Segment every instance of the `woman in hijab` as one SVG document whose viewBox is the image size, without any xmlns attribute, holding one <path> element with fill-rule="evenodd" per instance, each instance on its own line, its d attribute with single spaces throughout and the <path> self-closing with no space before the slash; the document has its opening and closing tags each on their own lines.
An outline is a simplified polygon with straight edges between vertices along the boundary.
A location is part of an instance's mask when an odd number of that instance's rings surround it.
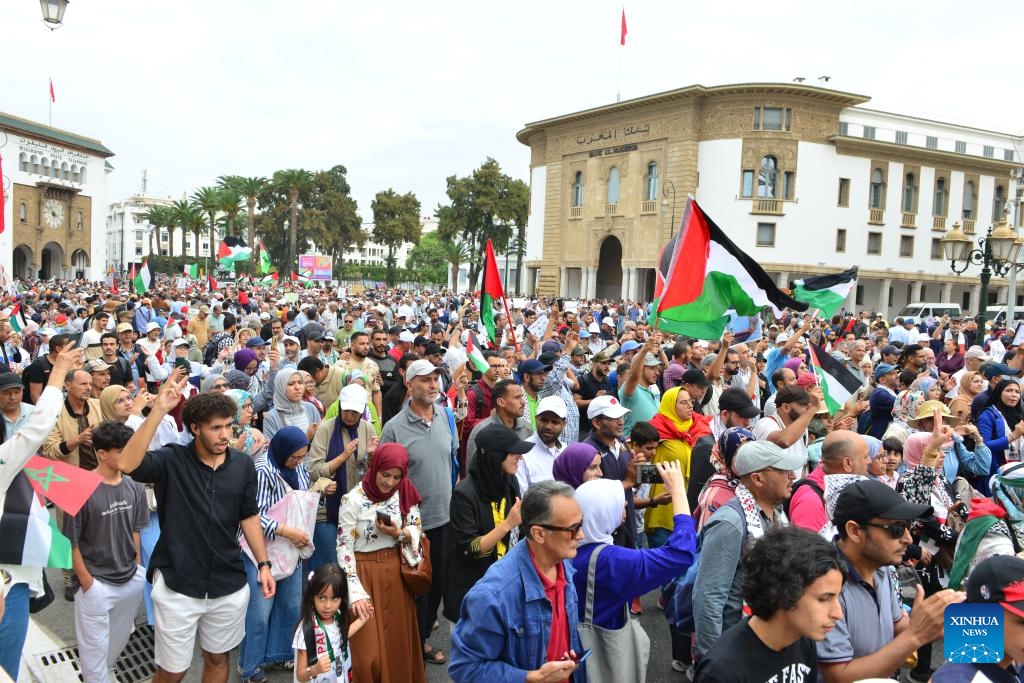
<svg viewBox="0 0 1024 683">
<path fill-rule="evenodd" d="M 264 417 L 263 430 L 265 438 L 272 439 L 278 430 L 287 425 L 299 427 L 307 434 L 307 438 L 311 440 L 321 419 L 318 411 L 313 405 L 303 400 L 306 389 L 304 380 L 298 370 L 290 369 L 278 372 L 274 380 L 273 406 Z"/>
<path fill-rule="evenodd" d="M 520 492 L 516 473 L 522 456 L 533 449 L 533 444 L 519 438 L 514 431 L 503 424 L 496 423 L 486 426 L 476 437 L 477 452 L 469 465 L 468 476 L 454 488 L 450 505 L 450 524 L 455 546 L 450 562 L 447 584 L 444 588 L 444 616 L 454 623 L 458 621 L 462 602 L 466 594 L 493 563 L 501 559 L 518 540 L 520 517 Z"/>
<path fill-rule="evenodd" d="M 950 404 L 950 411 L 953 416 L 957 417 L 961 424 L 971 419 L 971 404 L 975 397 L 985 389 L 986 380 L 982 373 L 974 371 L 965 371 L 961 377 L 958 388 L 957 394 Z"/>
<path fill-rule="evenodd" d="M 739 479 L 731 469 L 733 460 L 739 447 L 748 442 L 756 440 L 750 429 L 742 427 L 731 427 L 722 433 L 712 451 L 711 462 L 716 472 L 708 481 L 699 493 L 693 515 L 699 529 L 717 509 L 734 498 Z"/>
<path fill-rule="evenodd" d="M 601 455 L 595 447 L 584 442 L 578 442 L 569 445 L 553 460 L 552 473 L 555 480 L 568 484 L 575 489 L 585 482 L 594 479 L 602 478 L 601 461 Z"/>
<path fill-rule="evenodd" d="M 298 621 L 302 587 L 301 560 L 295 569 L 288 577 L 277 580 L 274 596 L 264 599 L 259 580 L 259 572 L 248 554 L 242 553 L 243 560 L 249 584 L 249 601 L 245 616 L 245 635 L 239 649 L 239 666 L 243 680 L 260 680 L 263 666 L 274 663 L 293 661 L 292 641 L 295 625 Z M 254 460 L 256 475 L 256 499 L 261 527 L 267 541 L 275 540 L 280 536 L 299 548 L 307 547 L 312 541 L 306 530 L 282 524 L 268 516 L 269 510 L 283 498 L 289 490 L 306 490 L 309 486 L 309 476 L 303 463 L 309 447 L 309 441 L 301 429 L 285 425 L 272 437 L 267 454 Z"/>
<path fill-rule="evenodd" d="M 268 441 L 260 431 L 251 425 L 254 413 L 254 404 L 253 397 L 248 391 L 237 389 L 230 389 L 224 393 L 235 402 L 236 408 L 235 418 L 232 427 L 232 435 L 229 445 L 234 448 L 254 457 L 259 456 L 268 445 Z"/>
<path fill-rule="evenodd" d="M 921 392 L 924 396 L 924 400 L 942 400 L 944 393 L 942 386 L 937 379 L 929 376 L 916 379 L 909 388 L 909 392 Z"/>
<path fill-rule="evenodd" d="M 1020 460 L 1020 440 L 1024 433 L 1024 413 L 1021 406 L 1021 386 L 1013 379 L 1004 379 L 998 383 L 990 393 L 989 398 L 977 421 L 978 430 L 985 444 L 992 452 L 992 460 L 989 474 L 994 474 L 997 468 L 1009 460 Z M 981 481 L 980 492 L 989 496 L 987 482 Z"/>
<path fill-rule="evenodd" d="M 783 365 L 787 368 L 794 372 L 795 375 L 799 378 L 801 374 L 806 373 L 808 370 L 805 359 L 801 357 L 793 357 L 786 360 Z"/>
<path fill-rule="evenodd" d="M 1015 462 L 1002 465 L 990 479 L 988 488 L 993 492 L 991 498 L 975 498 L 972 502 L 968 521 L 958 539 L 953 565 L 950 571 L 949 587 L 961 591 L 962 583 L 979 563 L 994 555 L 1017 555 L 1024 546 L 1024 463 Z"/>
<path fill-rule="evenodd" d="M 403 561 L 415 566 L 421 561 L 420 542 L 422 531 L 419 504 L 421 497 L 408 477 L 408 451 L 398 443 L 388 443 L 378 447 L 361 482 L 343 497 L 338 515 L 337 558 L 348 579 L 349 602 L 358 616 L 372 619 L 352 637 L 353 680 L 381 683 L 425 683 L 423 649 L 420 641 L 415 601 L 401 577 L 401 565 Z M 378 518 L 378 513 L 389 520 L 387 524 Z"/>
<path fill-rule="evenodd" d="M 298 370 L 304 379 L 305 392 L 303 396 L 303 400 L 313 405 L 317 409 L 322 421 L 325 411 L 324 403 L 314 394 L 315 381 L 312 375 L 308 372 L 304 370 Z"/>
<path fill-rule="evenodd" d="M 225 377 L 219 374 L 210 374 L 203 378 L 201 382 L 201 393 L 223 393 L 230 387 Z"/>
<path fill-rule="evenodd" d="M 259 367 L 259 362 L 255 352 L 248 348 L 242 348 L 235 352 L 233 358 L 234 368 L 227 372 L 226 378 L 231 388 L 244 390 L 253 393 L 253 379 Z"/>
</svg>

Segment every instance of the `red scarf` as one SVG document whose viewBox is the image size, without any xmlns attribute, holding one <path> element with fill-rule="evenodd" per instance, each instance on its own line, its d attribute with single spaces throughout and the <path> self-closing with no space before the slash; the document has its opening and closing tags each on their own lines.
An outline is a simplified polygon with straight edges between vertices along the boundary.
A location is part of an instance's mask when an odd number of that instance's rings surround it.
<svg viewBox="0 0 1024 683">
<path fill-rule="evenodd" d="M 680 430 L 674 421 L 659 413 L 648 422 L 658 431 L 659 437 L 662 441 L 674 439 L 680 439 L 687 443 L 691 448 L 700 437 L 711 434 L 711 418 L 695 412 L 692 415 L 692 424 L 686 432 Z"/>
<path fill-rule="evenodd" d="M 400 470 L 402 477 L 398 485 L 400 511 L 403 516 L 407 515 L 412 506 L 417 504 L 423 500 L 408 476 L 408 453 L 405 447 L 397 443 L 389 443 L 378 446 L 363 477 L 361 487 L 368 499 L 377 504 L 384 502 L 392 497 L 393 493 L 383 494 L 376 485 L 376 477 L 378 472 L 396 468 Z"/>
</svg>

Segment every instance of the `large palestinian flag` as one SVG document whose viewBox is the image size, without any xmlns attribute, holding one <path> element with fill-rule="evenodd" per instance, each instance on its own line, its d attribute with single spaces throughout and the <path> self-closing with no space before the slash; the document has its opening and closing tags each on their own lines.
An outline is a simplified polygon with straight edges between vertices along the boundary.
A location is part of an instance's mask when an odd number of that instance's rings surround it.
<svg viewBox="0 0 1024 683">
<path fill-rule="evenodd" d="M 785 294 L 755 260 L 738 248 L 691 197 L 687 201 L 679 231 L 663 249 L 659 261 L 655 294 L 655 323 L 658 329 L 699 339 L 719 340 L 730 319 L 729 310 L 740 316 L 755 316 L 767 305 L 779 314 L 784 307 L 804 312 L 809 306 Z"/>
<path fill-rule="evenodd" d="M 491 240 L 488 239 L 485 251 L 485 260 L 482 286 L 480 292 L 480 318 L 486 330 L 488 338 L 492 344 L 497 344 L 501 340 L 497 340 L 494 319 L 494 307 L 500 299 L 504 299 L 505 295 Z"/>
<path fill-rule="evenodd" d="M 227 267 L 239 261 L 248 261 L 251 255 L 251 251 L 241 238 L 232 236 L 226 236 L 220 244 L 217 255 L 218 261 L 222 267 Z"/>
<path fill-rule="evenodd" d="M 806 303 L 809 307 L 818 309 L 824 317 L 829 318 L 838 311 L 846 300 L 852 288 L 856 285 L 858 274 L 858 267 L 854 267 L 839 273 L 810 277 L 794 281 L 793 297 L 799 301 Z"/>
<path fill-rule="evenodd" d="M 862 387 L 862 382 L 839 362 L 828 353 L 813 344 L 809 344 L 811 365 L 821 388 L 829 414 L 833 415 L 844 406 L 849 399 Z"/>
<path fill-rule="evenodd" d="M 132 279 L 135 293 L 141 295 L 147 293 L 151 287 L 153 279 L 148 264 L 148 257 L 136 273 L 133 266 L 133 275 Z"/>
</svg>

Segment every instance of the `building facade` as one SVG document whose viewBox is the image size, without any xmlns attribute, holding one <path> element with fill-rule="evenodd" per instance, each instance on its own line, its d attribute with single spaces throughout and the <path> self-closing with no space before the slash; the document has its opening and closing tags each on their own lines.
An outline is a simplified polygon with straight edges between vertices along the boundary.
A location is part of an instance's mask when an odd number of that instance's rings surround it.
<svg viewBox="0 0 1024 683">
<path fill-rule="evenodd" d="M 939 239 L 957 222 L 969 236 L 980 237 L 1009 210 L 1013 226 L 1020 226 L 1020 137 L 865 108 L 869 97 L 799 83 L 692 86 L 528 124 L 516 137 L 531 149 L 531 207 L 524 284 L 537 294 L 649 300 L 653 295 L 656 258 L 678 224 L 690 194 L 727 234 L 785 287 L 794 279 L 860 266 L 860 281 L 846 308 L 876 310 L 890 317 L 911 301 L 948 301 L 977 312 L 981 295 L 977 267 L 957 277 L 944 259 Z M 1007 280 L 993 278 L 989 303 L 1006 303 Z"/>
<path fill-rule="evenodd" d="M 7 274 L 22 279 L 79 278 L 102 279 L 106 271 L 102 209 L 105 199 L 106 175 L 114 169 L 107 161 L 114 153 L 97 140 L 6 114 L 0 112 L 0 154 L 3 158 L 4 215 L 6 228 L 0 236 L 0 263 Z"/>
<path fill-rule="evenodd" d="M 172 231 L 163 226 L 158 231 L 145 217 L 146 212 L 156 206 L 171 206 L 173 199 L 152 197 L 139 194 L 107 206 L 106 225 L 106 253 L 108 261 L 116 271 L 127 271 L 131 263 L 141 263 L 146 257 L 156 254 L 167 256 L 171 254 L 171 242 L 173 238 L 173 255 L 194 259 L 205 259 L 211 255 L 208 228 L 200 229 L 197 240 L 195 234 L 176 228 Z M 221 236 L 219 228 L 215 234 L 219 241 Z"/>
</svg>

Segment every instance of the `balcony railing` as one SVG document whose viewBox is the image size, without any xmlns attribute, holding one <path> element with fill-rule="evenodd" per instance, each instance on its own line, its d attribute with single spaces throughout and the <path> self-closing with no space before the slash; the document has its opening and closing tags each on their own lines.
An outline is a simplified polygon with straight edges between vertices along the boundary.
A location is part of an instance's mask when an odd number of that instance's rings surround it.
<svg viewBox="0 0 1024 683">
<path fill-rule="evenodd" d="M 653 200 L 643 200 L 641 208 L 641 214 L 652 214 L 657 212 L 657 201 Z"/>
<path fill-rule="evenodd" d="M 618 215 L 619 211 L 618 210 L 618 203 L 610 203 L 605 205 L 605 215 L 608 216 Z"/>
<path fill-rule="evenodd" d="M 880 209 L 873 208 L 869 210 L 869 216 L 868 223 L 872 225 L 884 225 L 884 210 Z"/>
<path fill-rule="evenodd" d="M 946 216 L 933 216 L 933 230 L 944 231 L 946 228 Z"/>
<path fill-rule="evenodd" d="M 582 206 L 571 206 L 569 212 L 569 219 L 581 219 L 583 210 Z"/>
<path fill-rule="evenodd" d="M 965 234 L 971 235 L 975 234 L 975 219 L 964 218 L 962 227 Z"/>
<path fill-rule="evenodd" d="M 912 213 L 904 212 L 903 211 L 901 221 L 901 227 L 908 228 L 916 228 L 916 214 Z"/>
<path fill-rule="evenodd" d="M 757 198 L 753 200 L 751 214 L 783 215 L 783 204 L 782 200 L 774 199 Z"/>
</svg>

